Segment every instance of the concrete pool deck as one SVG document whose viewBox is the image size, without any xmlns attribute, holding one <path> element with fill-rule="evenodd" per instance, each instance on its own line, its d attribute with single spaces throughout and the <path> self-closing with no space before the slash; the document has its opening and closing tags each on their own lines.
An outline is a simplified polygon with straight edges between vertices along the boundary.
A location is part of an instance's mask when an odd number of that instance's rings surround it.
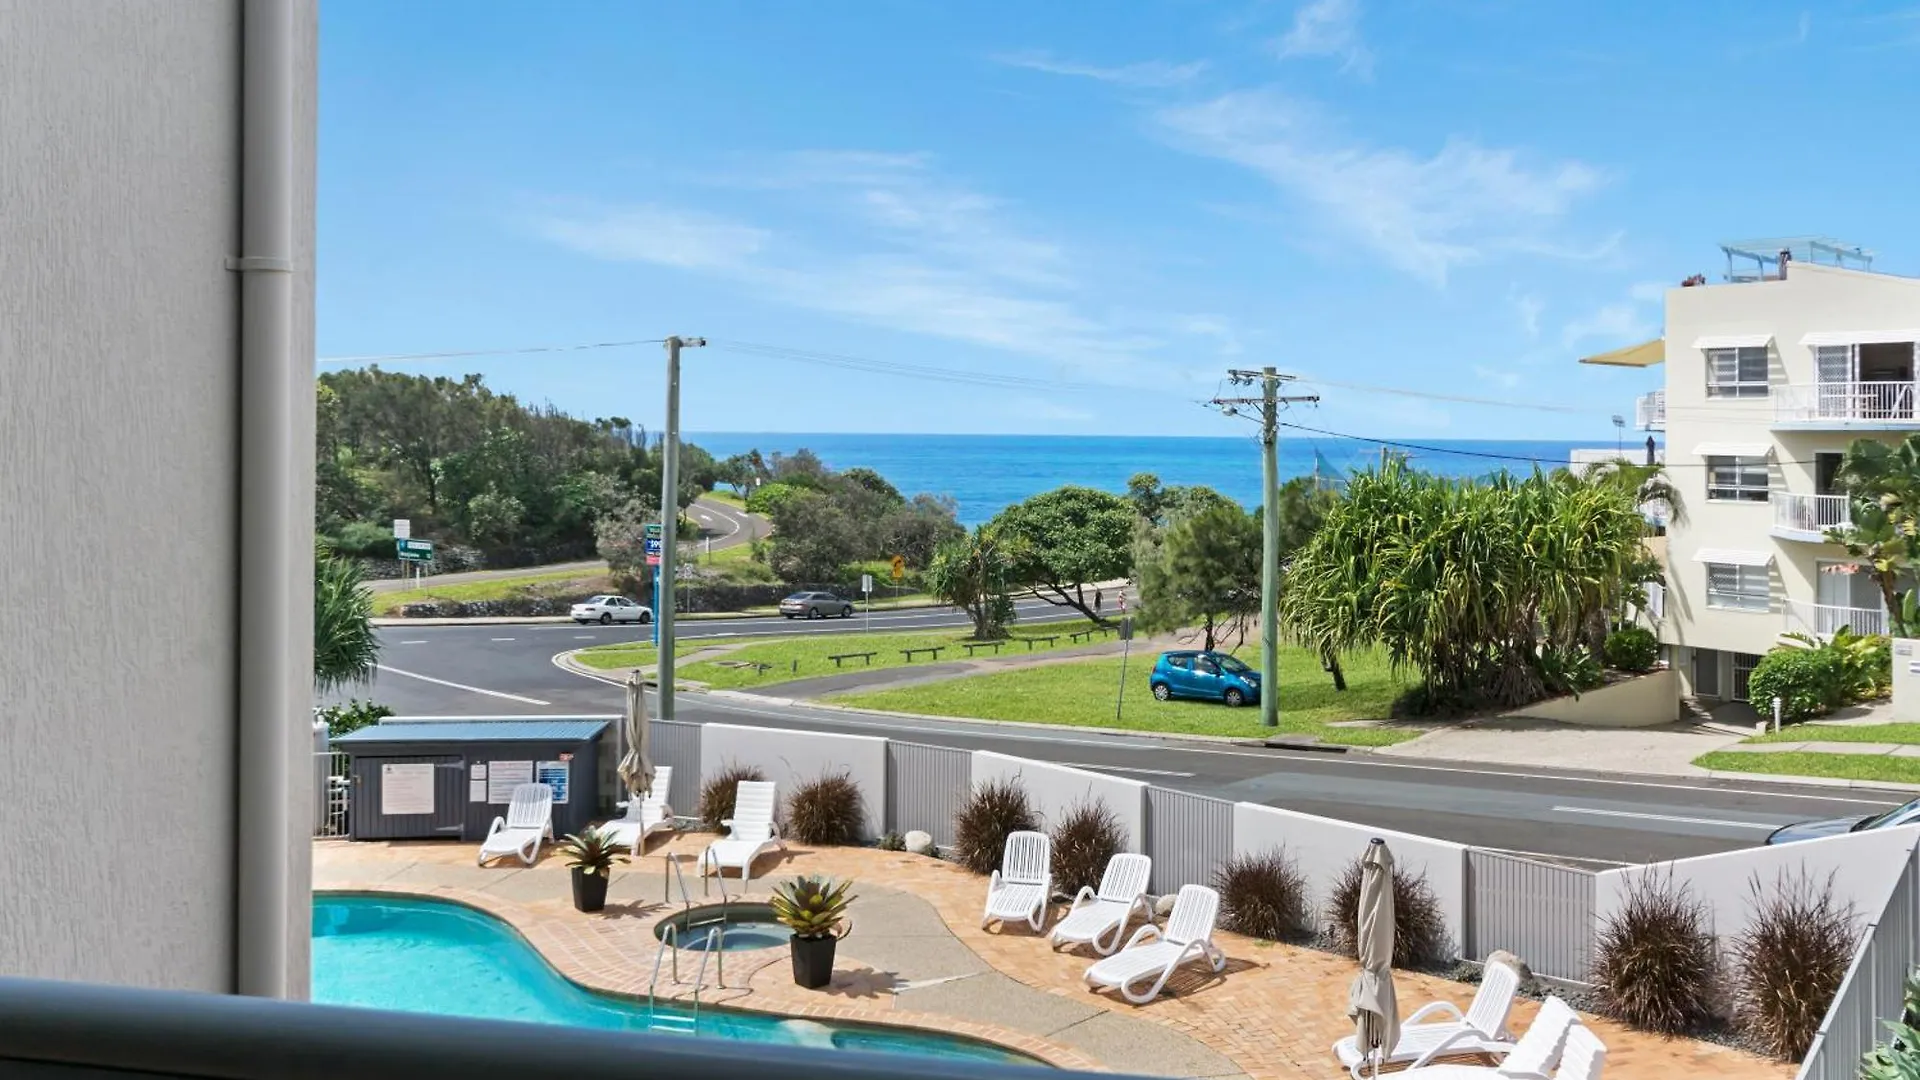
<svg viewBox="0 0 1920 1080">
<path fill-rule="evenodd" d="M 1230 960 L 1222 975 L 1193 964 L 1168 984 L 1171 992 L 1142 1007 L 1086 990 L 1081 980 L 1092 953 L 1050 949 L 1043 937 L 1026 929 L 980 930 L 985 881 L 943 860 L 863 848 L 808 848 L 792 843 L 789 854 L 763 858 L 748 896 L 764 899 L 769 884 L 802 873 L 856 878 L 851 935 L 839 944 L 833 985 L 816 992 L 795 987 L 785 949 L 729 953 L 726 958 L 726 989 L 704 988 L 700 1002 L 808 1018 L 920 1027 L 992 1041 L 1063 1067 L 1179 1077 L 1330 1080 L 1347 1076 L 1328 1048 L 1353 1028 L 1345 1016 L 1346 991 L 1357 967 L 1344 957 L 1220 932 L 1215 938 Z M 314 887 L 318 891 L 395 892 L 464 902 L 509 922 L 567 978 L 592 989 L 644 999 L 659 948 L 653 927 L 683 905 L 663 902 L 664 855 L 678 858 L 696 906 L 703 901 L 693 861 L 710 836 L 689 833 L 654 845 L 647 856 L 615 871 L 605 912 L 589 915 L 573 911 L 566 867 L 546 850 L 533 868 L 514 861 L 475 867 L 475 845 L 441 842 L 379 843 L 315 842 Z M 1608 1047 L 1607 1080 L 1649 1080 L 1674 1076 L 1776 1080 L 1793 1075 L 1791 1067 L 1720 1046 L 1635 1032 L 1609 1021 L 1586 1018 Z M 1433 976 L 1395 972 L 1403 1012 L 1442 998 L 1464 1007 L 1475 988 Z M 660 997 L 690 1000 L 699 954 L 682 952 L 680 971 L 688 985 L 670 987 L 663 967 Z M 1521 1000 L 1510 1024 L 1522 1030 L 1538 1005 Z"/>
</svg>

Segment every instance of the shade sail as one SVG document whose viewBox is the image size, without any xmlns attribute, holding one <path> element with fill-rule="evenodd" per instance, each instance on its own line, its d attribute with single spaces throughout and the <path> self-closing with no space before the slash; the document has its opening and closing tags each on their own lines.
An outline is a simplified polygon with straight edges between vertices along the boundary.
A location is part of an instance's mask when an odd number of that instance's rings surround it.
<svg viewBox="0 0 1920 1080">
<path fill-rule="evenodd" d="M 1599 354 L 1580 358 L 1579 363 L 1588 364 L 1642 368 L 1662 363 L 1665 357 L 1664 340 L 1657 339 Z"/>
</svg>

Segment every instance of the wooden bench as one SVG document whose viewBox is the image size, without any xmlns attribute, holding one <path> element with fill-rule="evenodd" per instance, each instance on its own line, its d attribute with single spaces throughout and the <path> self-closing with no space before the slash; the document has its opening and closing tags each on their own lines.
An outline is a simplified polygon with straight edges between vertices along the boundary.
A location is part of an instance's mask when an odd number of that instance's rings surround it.
<svg viewBox="0 0 1920 1080">
<path fill-rule="evenodd" d="M 931 654 L 934 660 L 938 660 L 945 646 L 929 647 L 909 648 L 901 650 L 907 663 L 911 663 L 915 654 L 926 653 Z"/>
<path fill-rule="evenodd" d="M 867 651 L 863 652 L 853 652 L 841 654 L 831 654 L 828 658 L 834 662 L 836 668 L 841 668 L 843 661 L 855 658 L 861 658 L 867 666 L 871 666 L 872 658 L 878 654 L 874 651 Z"/>
<path fill-rule="evenodd" d="M 1045 642 L 1051 648 L 1058 640 L 1058 635 L 1049 635 L 1047 636 L 1036 636 L 1023 638 L 1030 653 L 1033 650 L 1037 642 Z"/>
<path fill-rule="evenodd" d="M 989 642 L 961 643 L 969 658 L 975 655 L 976 650 L 990 647 L 997 656 L 1005 642 L 1002 641 L 991 641 Z"/>
<path fill-rule="evenodd" d="M 1117 628 L 1101 624 L 1082 631 L 1074 632 L 1069 636 L 1074 643 L 1089 641 L 1095 634 L 1106 634 L 1117 633 Z"/>
</svg>

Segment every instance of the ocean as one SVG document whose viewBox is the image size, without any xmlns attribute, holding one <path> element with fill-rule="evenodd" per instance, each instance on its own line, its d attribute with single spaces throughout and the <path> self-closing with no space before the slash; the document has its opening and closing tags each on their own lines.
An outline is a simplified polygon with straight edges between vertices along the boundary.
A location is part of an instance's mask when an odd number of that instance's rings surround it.
<svg viewBox="0 0 1920 1080">
<path fill-rule="evenodd" d="M 720 458 L 758 448 L 765 454 L 808 448 L 835 470 L 863 466 L 875 470 L 909 496 L 923 492 L 949 496 L 957 502 L 959 521 L 969 527 L 985 522 L 1004 507 L 1064 484 L 1079 484 L 1122 493 L 1131 475 L 1150 471 L 1168 485 L 1205 484 L 1251 508 L 1260 502 L 1260 445 L 1253 437 L 1183 437 L 736 433 L 688 433 L 685 438 Z M 1595 446 L 1595 441 L 1410 440 L 1423 448 L 1408 451 L 1413 467 L 1452 476 L 1479 476 L 1505 469 L 1527 472 L 1535 461 L 1547 469 L 1567 465 L 1571 448 Z M 1312 438 L 1281 433 L 1279 464 L 1282 479 L 1312 473 L 1318 460 L 1322 472 L 1358 470 L 1378 464 L 1381 449 L 1375 444 L 1332 438 Z M 1636 455 L 1640 448 L 1630 443 L 1624 453 Z"/>
</svg>

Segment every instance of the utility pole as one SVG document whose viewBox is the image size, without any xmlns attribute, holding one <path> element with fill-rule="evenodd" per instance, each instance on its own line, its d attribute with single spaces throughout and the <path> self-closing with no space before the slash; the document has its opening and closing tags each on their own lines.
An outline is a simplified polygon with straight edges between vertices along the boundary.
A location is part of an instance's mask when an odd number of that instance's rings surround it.
<svg viewBox="0 0 1920 1080">
<path fill-rule="evenodd" d="M 665 431 L 662 444 L 662 519 L 659 582 L 655 589 L 656 623 L 658 646 L 658 719 L 671 722 L 674 718 L 675 656 L 674 623 L 676 588 L 679 440 L 680 350 L 705 346 L 705 339 L 670 336 L 665 341 L 668 363 Z"/>
<path fill-rule="evenodd" d="M 1294 380 L 1293 376 L 1280 374 L 1273 365 L 1259 370 L 1229 370 L 1229 381 L 1236 386 L 1262 385 L 1260 398 L 1216 398 L 1212 403 L 1234 416 L 1241 408 L 1258 407 L 1261 432 L 1263 491 L 1263 547 L 1261 585 L 1261 673 L 1260 702 L 1263 726 L 1277 727 L 1279 720 L 1278 703 L 1278 596 L 1280 580 L 1279 551 L 1278 465 L 1277 461 L 1278 415 L 1280 407 L 1294 403 L 1318 403 L 1318 395 L 1285 396 L 1278 393 L 1283 383 Z"/>
</svg>

